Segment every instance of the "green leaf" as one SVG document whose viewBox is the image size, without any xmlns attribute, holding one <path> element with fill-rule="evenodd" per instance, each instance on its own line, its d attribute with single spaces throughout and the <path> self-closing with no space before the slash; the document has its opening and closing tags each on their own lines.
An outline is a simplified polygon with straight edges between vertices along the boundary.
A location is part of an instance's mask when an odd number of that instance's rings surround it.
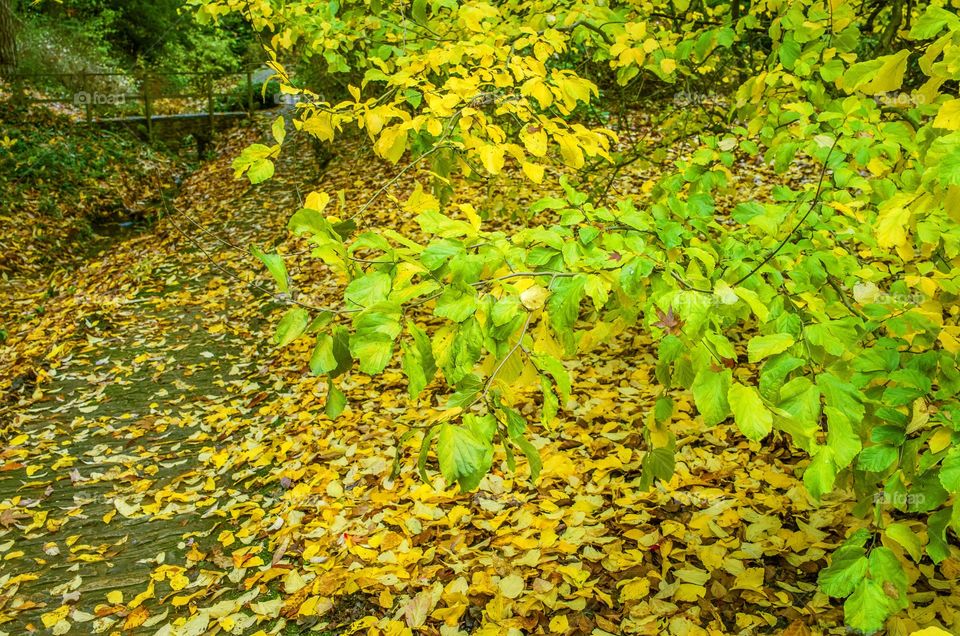
<svg viewBox="0 0 960 636">
<path fill-rule="evenodd" d="M 773 423 L 773 415 L 763 402 L 756 388 L 748 387 L 735 382 L 728 391 L 728 402 L 734 414 L 735 420 L 742 433 L 749 439 L 755 441 L 761 440 L 771 432 Z"/>
<path fill-rule="evenodd" d="M 850 465 L 862 449 L 862 442 L 853 428 L 849 419 L 845 413 L 833 407 L 829 406 L 824 409 L 828 422 L 828 431 L 827 444 L 833 452 L 834 461 L 838 469 L 843 469 Z"/>
<path fill-rule="evenodd" d="M 641 485 L 642 489 L 646 489 L 653 483 L 653 479 L 659 479 L 663 481 L 668 481 L 672 478 L 675 468 L 675 452 L 673 448 L 667 447 L 650 449 L 644 456 L 641 465 L 641 470 L 642 476 Z"/>
<path fill-rule="evenodd" d="M 708 368 L 703 368 L 696 374 L 691 388 L 697 408 L 707 425 L 712 426 L 721 422 L 730 415 L 730 409 L 728 398 L 732 375 L 728 368 L 718 372 L 713 371 Z"/>
<path fill-rule="evenodd" d="M 473 404 L 479 395 L 483 387 L 483 381 L 478 375 L 471 373 L 463 377 L 456 385 L 456 391 L 449 397 L 446 407 L 451 408 L 457 407 L 466 408 Z"/>
<path fill-rule="evenodd" d="M 466 221 L 452 219 L 436 210 L 428 210 L 417 215 L 416 220 L 419 224 L 424 232 L 428 234 L 433 234 L 445 238 L 453 238 L 463 236 L 474 235 L 476 230 Z"/>
<path fill-rule="evenodd" d="M 427 0 L 414 0 L 413 2 L 411 14 L 415 22 L 421 25 L 426 25 L 427 21 Z"/>
<path fill-rule="evenodd" d="M 895 54 L 880 57 L 850 66 L 840 81 L 841 86 L 849 93 L 860 91 L 867 94 L 874 95 L 899 90 L 902 86 L 908 58 L 910 54 L 909 50 L 904 49 Z"/>
<path fill-rule="evenodd" d="M 886 619 L 891 614 L 891 608 L 881 583 L 868 578 L 862 578 L 853 593 L 844 604 L 844 610 L 845 622 L 848 626 L 866 633 L 870 633 L 880 630 L 883 626 Z"/>
<path fill-rule="evenodd" d="M 549 317 L 551 325 L 568 353 L 574 353 L 576 346 L 576 340 L 574 332 L 574 326 L 578 318 L 580 303 L 585 293 L 584 289 L 587 278 L 581 274 L 570 278 L 557 279 L 551 287 L 551 294 L 546 303 L 546 311 Z"/>
<path fill-rule="evenodd" d="M 428 430 L 424 436 L 418 456 L 418 470 L 422 480 L 429 483 L 429 477 L 426 471 L 426 465 L 431 443 L 436 437 L 439 431 L 439 426 L 434 425 Z"/>
<path fill-rule="evenodd" d="M 549 380 L 544 376 L 540 375 L 541 389 L 543 397 L 543 403 L 541 411 L 541 422 L 543 426 L 549 429 L 558 412 L 559 405 L 557 397 L 553 390 Z"/>
<path fill-rule="evenodd" d="M 760 336 L 756 336 L 749 341 L 747 346 L 749 362 L 754 363 L 767 357 L 784 351 L 794 344 L 794 339 L 792 335 L 783 333 Z"/>
<path fill-rule="evenodd" d="M 392 279 L 388 274 L 380 272 L 372 272 L 354 280 L 346 287 L 345 294 L 346 300 L 362 308 L 368 308 L 386 299 L 391 289 Z"/>
<path fill-rule="evenodd" d="M 337 360 L 334 354 L 334 340 L 332 336 L 328 334 L 321 334 L 317 336 L 317 341 L 311 356 L 309 364 L 312 373 L 316 375 L 326 374 L 336 368 L 338 364 Z"/>
<path fill-rule="evenodd" d="M 298 306 L 295 306 L 288 309 L 281 318 L 277 325 L 274 336 L 274 342 L 282 347 L 288 345 L 301 335 L 306 329 L 310 321 L 310 316 L 306 310 Z"/>
<path fill-rule="evenodd" d="M 922 555 L 922 545 L 919 537 L 910 527 L 903 523 L 892 523 L 883 530 L 886 535 L 903 547 L 915 562 L 919 562 Z"/>
<path fill-rule="evenodd" d="M 257 246 L 253 245 L 250 250 L 254 256 L 263 262 L 269 272 L 276 282 L 280 293 L 286 293 L 289 291 L 289 280 L 287 271 L 282 258 L 279 254 L 267 254 Z"/>
<path fill-rule="evenodd" d="M 442 423 L 439 428 L 437 443 L 437 452 L 441 473 L 448 483 L 458 483 L 462 492 L 475 489 L 492 465 L 492 445 L 479 438 L 473 431 L 465 427 Z"/>
<path fill-rule="evenodd" d="M 937 35 L 945 26 L 950 25 L 953 30 L 960 29 L 960 19 L 955 15 L 949 11 L 941 7 L 935 6 L 928 6 L 922 16 L 921 15 L 912 28 L 909 35 L 911 39 L 920 40 L 929 39 Z"/>
<path fill-rule="evenodd" d="M 448 285 L 438 299 L 433 313 L 440 317 L 444 317 L 459 323 L 464 321 L 474 314 L 478 307 L 478 303 L 476 291 L 472 286 L 461 283 L 460 284 Z"/>
<path fill-rule="evenodd" d="M 317 243 L 321 242 L 320 239 L 332 239 L 337 235 L 334 229 L 320 211 L 308 208 L 302 208 L 292 215 L 288 223 L 288 229 L 296 235 L 311 234 L 313 242 Z"/>
<path fill-rule="evenodd" d="M 883 546 L 879 546 L 872 549 L 869 555 L 869 572 L 870 578 L 879 582 L 885 587 L 885 595 L 891 608 L 890 614 L 895 610 L 905 608 L 908 603 L 906 596 L 908 584 L 908 580 L 901 561 L 891 549 Z"/>
<path fill-rule="evenodd" d="M 391 359 L 393 351 L 393 343 L 401 329 L 399 322 L 393 315 L 379 312 L 364 312 L 355 319 L 355 332 L 349 344 L 351 354 L 360 362 L 359 367 L 362 372 L 373 375 L 382 372 Z"/>
<path fill-rule="evenodd" d="M 404 371 L 408 379 L 408 392 L 411 399 L 416 399 L 424 388 L 430 383 L 436 374 L 437 368 L 430 340 L 426 333 L 412 322 L 407 322 L 407 328 L 413 339 L 412 344 L 404 343 L 403 348 L 404 353 L 402 363 Z"/>
<path fill-rule="evenodd" d="M 328 389 L 325 408 L 325 412 L 328 418 L 332 420 L 336 419 L 342 413 L 346 406 L 346 395 L 334 385 L 332 379 L 328 383 Z"/>
<path fill-rule="evenodd" d="M 539 475 L 542 468 L 542 461 L 539 452 L 536 447 L 523 436 L 512 436 L 510 440 L 519 447 L 526 457 L 530 467 L 530 481 L 535 482 Z"/>
<path fill-rule="evenodd" d="M 549 374 L 554 380 L 562 404 L 565 404 L 570 398 L 572 389 L 570 376 L 564 365 L 556 358 L 547 354 L 535 354 L 534 359 L 535 365 L 541 370 Z"/>
<path fill-rule="evenodd" d="M 273 176 L 275 169 L 274 163 L 268 159 L 260 159 L 255 161 L 251 164 L 247 173 L 248 178 L 251 184 L 255 185 L 267 180 Z"/>
<path fill-rule="evenodd" d="M 820 446 L 817 451 L 811 463 L 804 472 L 803 481 L 808 491 L 813 498 L 818 500 L 826 493 L 832 490 L 837 473 L 837 469 L 833 459 L 833 450 L 827 446 Z"/>
<path fill-rule="evenodd" d="M 873 472 L 882 472 L 888 469 L 896 460 L 898 455 L 898 451 L 896 447 L 885 445 L 873 445 L 862 450 L 857 460 L 857 467 L 862 470 Z"/>
<path fill-rule="evenodd" d="M 952 514 L 952 510 L 948 508 L 939 511 L 929 516 L 927 523 L 928 543 L 926 547 L 927 553 L 935 564 L 938 564 L 950 556 L 950 547 L 947 541 L 946 533 Z"/>
<path fill-rule="evenodd" d="M 939 475 L 940 482 L 947 491 L 953 493 L 960 493 L 960 447 L 954 445 L 943 460 Z"/>
<path fill-rule="evenodd" d="M 858 584 L 867 574 L 869 563 L 865 551 L 862 547 L 845 545 L 837 549 L 832 555 L 830 565 L 819 573 L 818 582 L 821 589 L 824 593 L 834 597 L 845 597 L 852 593 Z"/>
</svg>

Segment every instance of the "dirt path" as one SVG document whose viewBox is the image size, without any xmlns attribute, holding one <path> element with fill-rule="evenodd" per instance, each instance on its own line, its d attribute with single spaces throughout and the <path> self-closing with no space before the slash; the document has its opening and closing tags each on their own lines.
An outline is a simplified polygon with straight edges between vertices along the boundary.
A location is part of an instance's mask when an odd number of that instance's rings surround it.
<svg viewBox="0 0 960 636">
<path fill-rule="evenodd" d="M 224 325 L 235 319 L 245 320 L 245 333 L 256 332 L 261 325 L 236 311 L 251 302 L 247 290 L 211 262 L 225 266 L 239 256 L 215 236 L 241 247 L 277 232 L 294 194 L 273 183 L 252 191 L 229 175 L 229 153 L 221 149 L 221 156 L 191 178 L 171 217 L 149 234 L 116 244 L 78 270 L 72 278 L 77 284 L 57 295 L 14 299 L 44 318 L 26 324 L 9 344 L 42 339 L 49 352 L 38 365 L 50 378 L 31 394 L 35 367 L 23 370 L 24 381 L 15 384 L 26 407 L 7 407 L 9 443 L 0 458 L 0 633 L 20 634 L 47 627 L 55 632 L 86 633 L 123 625 L 150 634 L 162 617 L 144 600 L 150 616 L 130 620 L 129 600 L 146 590 L 151 572 L 161 563 L 183 563 L 184 534 L 203 535 L 218 522 L 191 502 L 178 501 L 170 494 L 199 479 L 197 458 L 214 437 L 210 414 L 234 409 L 258 372 L 257 364 L 240 360 L 242 347 L 250 341 Z M 196 200 L 204 179 L 214 188 L 208 201 Z M 288 163 L 300 159 L 295 143 L 283 157 Z M 61 607 L 70 608 L 60 620 L 43 615 Z M 109 602 L 106 594 L 120 591 L 127 604 Z M 236 133 L 226 146 L 232 148 L 252 133 Z"/>
</svg>

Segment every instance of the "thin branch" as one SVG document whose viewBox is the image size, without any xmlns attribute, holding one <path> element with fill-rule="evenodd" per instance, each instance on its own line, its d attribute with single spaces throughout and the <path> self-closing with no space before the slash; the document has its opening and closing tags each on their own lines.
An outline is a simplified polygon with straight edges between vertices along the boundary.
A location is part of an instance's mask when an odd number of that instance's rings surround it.
<svg viewBox="0 0 960 636">
<path fill-rule="evenodd" d="M 580 272 L 563 272 L 541 271 L 535 272 L 517 272 L 489 279 L 487 279 L 471 283 L 474 286 L 480 286 L 503 280 L 520 277 L 535 277 L 548 276 L 556 278 L 559 277 L 571 277 L 575 276 Z"/>
<path fill-rule="evenodd" d="M 815 195 L 807 211 L 776 248 L 769 253 L 766 257 L 751 270 L 731 285 L 731 287 L 737 287 L 749 278 L 771 260 L 789 241 L 796 232 L 804 223 L 811 213 L 816 207 L 821 196 L 825 176 L 830 158 L 837 144 L 844 134 L 840 133 L 833 142 L 821 169 L 816 190 Z"/>
<path fill-rule="evenodd" d="M 497 365 L 485 384 L 479 400 L 485 399 L 491 387 L 493 382 L 506 363 L 521 346 L 522 341 L 530 324 L 532 317 L 532 312 L 527 312 L 527 317 L 516 344 L 511 349 L 508 353 Z"/>
</svg>

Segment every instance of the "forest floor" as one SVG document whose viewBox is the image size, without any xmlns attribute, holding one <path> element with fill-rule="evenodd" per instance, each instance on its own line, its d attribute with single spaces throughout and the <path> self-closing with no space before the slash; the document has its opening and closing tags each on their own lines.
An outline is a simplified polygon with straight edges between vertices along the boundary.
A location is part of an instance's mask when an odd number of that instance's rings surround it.
<svg viewBox="0 0 960 636">
<path fill-rule="evenodd" d="M 244 146 L 265 136 L 274 113 L 221 138 L 213 159 L 186 179 L 166 215 L 150 232 L 118 241 L 74 270 L 40 280 L 9 281 L 0 300 L 0 318 L 10 332 L 0 351 L 0 431 L 5 443 L 0 458 L 0 634 L 412 633 L 451 634 L 843 634 L 841 606 L 816 591 L 816 576 L 841 538 L 834 529 L 857 526 L 843 495 L 813 504 L 799 479 L 804 463 L 781 439 L 751 444 L 730 424 L 703 430 L 688 395 L 676 394 L 677 469 L 671 482 L 640 490 L 641 428 L 656 395 L 651 339 L 640 327 L 569 365 L 575 376 L 572 399 L 553 426 L 533 438 L 543 457 L 542 475 L 531 485 L 523 463 L 511 474 L 500 456 L 476 492 L 464 494 L 445 486 L 430 462 L 431 483 L 422 482 L 415 468 L 420 432 L 399 443 L 400 435 L 440 410 L 410 407 L 402 374 L 395 366 L 376 378 L 353 373 L 343 386 L 350 404 L 337 422 L 324 416 L 325 382 L 308 374 L 306 338 L 281 351 L 269 339 L 284 305 L 248 284 L 270 285 L 265 272 L 249 257 L 249 244 L 271 245 L 285 239 L 286 220 L 309 190 L 345 191 L 347 203 L 356 206 L 397 171 L 353 145 L 342 146 L 325 172 L 317 171 L 306 143 L 287 142 L 275 178 L 255 187 L 234 179 L 230 161 Z M 937 617 L 950 624 L 960 602 L 946 587 L 918 592 L 918 614 L 895 619 L 906 632 Z M 294 280 L 318 303 L 336 304 L 340 281 L 294 271 Z M 521 204 L 519 190 L 501 187 L 467 189 L 478 209 L 487 197 L 503 208 Z M 367 218 L 405 223 L 390 197 L 381 197 Z M 755 190 L 759 169 L 743 167 L 744 192 Z M 415 184 L 412 175 L 396 182 L 391 194 L 402 198 Z M 643 175 L 624 173 L 623 187 L 638 187 Z"/>
</svg>

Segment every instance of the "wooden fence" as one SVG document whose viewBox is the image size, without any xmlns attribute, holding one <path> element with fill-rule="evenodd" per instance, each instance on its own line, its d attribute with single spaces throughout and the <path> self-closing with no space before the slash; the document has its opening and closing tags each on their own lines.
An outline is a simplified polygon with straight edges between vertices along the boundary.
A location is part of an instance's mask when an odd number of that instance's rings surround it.
<svg viewBox="0 0 960 636">
<path fill-rule="evenodd" d="M 155 123 L 163 118 L 188 116 L 197 119 L 203 119 L 198 115 L 205 115 L 207 132 L 211 134 L 215 131 L 214 119 L 224 115 L 233 118 L 242 113 L 252 115 L 257 106 L 254 94 L 254 81 L 265 81 L 269 75 L 262 69 L 251 69 L 238 73 L 176 72 L 114 73 L 98 72 L 13 74 L 11 78 L 15 91 L 25 100 L 35 103 L 51 103 L 68 104 L 83 108 L 85 121 L 89 124 L 125 121 L 143 121 L 148 139 L 153 139 Z M 205 100 L 205 109 L 199 113 L 194 110 L 174 115 L 157 115 L 155 105 L 158 100 L 184 100 L 188 99 Z M 27 95 L 24 90 L 28 85 L 55 78 L 74 93 L 66 96 L 37 98 Z M 244 86 L 242 111 L 218 112 L 216 100 L 220 98 L 236 98 L 239 86 Z M 231 93 L 215 92 L 215 84 L 227 78 L 238 78 Z M 130 102 L 138 105 L 135 115 L 124 114 L 124 109 Z M 109 109 L 121 112 L 119 116 L 101 117 L 100 113 Z M 122 86 L 136 87 L 135 92 L 113 92 Z M 183 92 L 181 88 L 184 84 L 199 88 L 197 92 Z M 172 82 L 170 78 L 187 78 L 186 82 Z"/>
</svg>

